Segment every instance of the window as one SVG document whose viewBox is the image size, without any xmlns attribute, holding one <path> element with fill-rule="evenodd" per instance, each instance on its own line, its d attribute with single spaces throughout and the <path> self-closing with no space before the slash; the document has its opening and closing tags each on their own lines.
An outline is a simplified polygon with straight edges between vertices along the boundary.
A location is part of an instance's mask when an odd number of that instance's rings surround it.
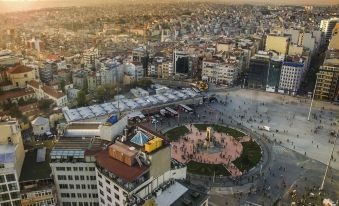
<svg viewBox="0 0 339 206">
<path fill-rule="evenodd" d="M 102 178 L 102 175 L 98 173 L 98 177 L 101 178 Z"/>
<path fill-rule="evenodd" d="M 112 202 L 112 201 L 111 197 L 107 196 L 107 200 L 110 202 Z"/>
<path fill-rule="evenodd" d="M 74 185 L 73 184 L 69 184 L 69 188 L 72 189 L 74 189 Z"/>
<path fill-rule="evenodd" d="M 110 188 L 106 187 L 106 191 L 109 193 L 111 193 L 111 192 Z"/>
<path fill-rule="evenodd" d="M 75 175 L 75 180 L 79 180 L 79 176 L 77 175 Z"/>
<path fill-rule="evenodd" d="M 99 186 L 103 187 L 103 185 L 101 181 L 99 181 Z"/>
<path fill-rule="evenodd" d="M 68 189 L 68 185 L 66 184 L 59 184 L 60 189 Z"/>
<path fill-rule="evenodd" d="M 84 184 L 81 185 L 82 189 L 86 189 L 86 185 Z"/>
<path fill-rule="evenodd" d="M 59 175 L 57 176 L 58 180 L 67 180 L 66 177 L 66 175 Z"/>
<path fill-rule="evenodd" d="M 119 200 L 119 198 L 120 198 L 118 194 L 113 194 L 115 195 L 115 199 Z"/>
<path fill-rule="evenodd" d="M 0 175 L 0 183 L 4 183 L 5 182 L 5 178 L 4 175 Z"/>
<path fill-rule="evenodd" d="M 95 171 L 95 167 L 89 167 L 89 171 Z"/>
<path fill-rule="evenodd" d="M 78 171 L 78 168 L 77 167 L 73 167 L 74 172 L 75 171 Z"/>
<path fill-rule="evenodd" d="M 15 183 L 12 183 L 8 184 L 8 187 L 9 191 L 19 190 L 18 189 L 17 184 Z"/>
<path fill-rule="evenodd" d="M 70 194 L 68 193 L 61 193 L 61 197 L 64 198 L 69 198 L 70 196 Z"/>
<path fill-rule="evenodd" d="M 68 180 L 73 180 L 73 179 L 72 175 L 68 175 Z"/>
<path fill-rule="evenodd" d="M 74 198 L 76 197 L 75 193 L 71 193 L 71 197 Z"/>
<path fill-rule="evenodd" d="M 97 185 L 91 185 L 91 189 L 97 189 Z"/>
<path fill-rule="evenodd" d="M 0 197 L 0 203 L 2 201 L 6 201 L 10 199 L 9 196 L 9 194 L 7 193 L 3 194 L 1 194 Z"/>
<path fill-rule="evenodd" d="M 82 194 L 80 193 L 78 193 L 77 196 L 78 198 L 82 198 Z"/>
<path fill-rule="evenodd" d="M 107 184 L 110 184 L 110 181 L 106 179 L 107 180 L 105 180 Z"/>
<path fill-rule="evenodd" d="M 83 198 L 87 198 L 87 194 L 85 193 L 83 193 Z"/>
<path fill-rule="evenodd" d="M 117 191 L 119 191 L 119 188 L 115 185 L 114 184 L 114 189 Z"/>
<path fill-rule="evenodd" d="M 96 180 L 96 176 L 90 176 L 90 180 Z"/>
<path fill-rule="evenodd" d="M 11 195 L 11 199 L 16 199 L 20 198 L 20 193 L 18 192 L 12 192 Z"/>
<path fill-rule="evenodd" d="M 7 182 L 11 182 L 16 180 L 15 175 L 13 174 L 9 174 L 7 175 L 6 176 Z"/>
<path fill-rule="evenodd" d="M 105 204 L 105 202 L 101 197 L 100 199 L 101 203 L 104 204 Z"/>
<path fill-rule="evenodd" d="M 83 171 L 83 168 L 81 167 L 79 167 L 79 171 Z"/>
<path fill-rule="evenodd" d="M 65 171 L 65 167 L 56 167 L 56 171 Z"/>
<path fill-rule="evenodd" d="M 77 203 L 76 202 L 72 202 L 72 206 L 77 206 Z"/>
<path fill-rule="evenodd" d="M 99 193 L 102 195 L 104 195 L 104 192 L 101 190 L 99 190 Z"/>
<path fill-rule="evenodd" d="M 80 184 L 76 184 L 76 189 L 80 189 Z"/>
<path fill-rule="evenodd" d="M 67 167 L 67 171 L 71 171 L 71 167 Z"/>
<path fill-rule="evenodd" d="M 98 198 L 98 194 L 92 194 L 93 199 L 94 198 Z"/>
<path fill-rule="evenodd" d="M 82 174 L 80 177 L 80 180 L 85 180 L 84 176 Z"/>
</svg>

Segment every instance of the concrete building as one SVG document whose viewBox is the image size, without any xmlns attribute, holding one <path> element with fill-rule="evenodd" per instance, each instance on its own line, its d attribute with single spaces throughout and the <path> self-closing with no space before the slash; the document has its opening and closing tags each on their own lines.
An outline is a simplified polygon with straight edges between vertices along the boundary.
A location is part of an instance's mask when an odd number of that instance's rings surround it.
<svg viewBox="0 0 339 206">
<path fill-rule="evenodd" d="M 281 73 L 279 85 L 279 92 L 294 95 L 296 95 L 299 89 L 301 83 L 308 69 L 307 63 L 306 59 L 299 56 L 290 56 L 286 58 L 286 59 L 283 63 Z"/>
<path fill-rule="evenodd" d="M 111 145 L 105 150 L 101 151 L 96 157 L 96 173 L 99 195 L 99 204 L 103 206 L 114 205 L 142 205 L 146 198 L 151 197 L 153 193 L 164 185 L 176 179 L 186 179 L 186 167 L 182 165 L 178 167 L 179 163 L 176 167 L 171 167 L 171 161 L 170 146 L 163 141 L 162 137 L 142 127 L 136 127 L 132 132 L 124 136 L 118 141 Z"/>
<path fill-rule="evenodd" d="M 20 88 L 24 88 L 26 87 L 28 82 L 32 80 L 35 80 L 35 74 L 34 70 L 25 66 L 21 65 L 17 65 L 13 67 L 12 67 L 7 70 L 7 75 L 13 86 Z"/>
<path fill-rule="evenodd" d="M 333 30 L 332 36 L 328 47 L 329 50 L 339 50 L 339 23 L 337 23 Z"/>
<path fill-rule="evenodd" d="M 59 202 L 59 205 L 64 206 L 82 205 L 83 206 L 99 206 L 98 191 L 97 187 L 95 163 L 95 155 L 103 149 L 109 143 L 95 138 L 80 138 L 61 137 L 51 152 L 51 160 L 50 164 L 54 180 L 57 190 L 57 194 Z"/>
<path fill-rule="evenodd" d="M 177 74 L 188 75 L 191 69 L 189 54 L 183 51 L 179 51 L 175 49 L 173 52 L 173 58 L 174 74 Z"/>
<path fill-rule="evenodd" d="M 3 206 L 21 206 L 20 198 L 21 199 L 20 195 L 19 180 L 25 155 L 21 134 L 20 127 L 17 120 L 13 119 L 3 116 L 0 120 L 0 166 L 0 194 L 1 192 L 0 205 Z"/>
<path fill-rule="evenodd" d="M 288 36 L 283 36 L 271 35 L 271 34 L 267 36 L 266 39 L 265 51 L 274 51 L 284 55 L 288 53 L 288 48 L 290 41 L 290 37 Z"/>
<path fill-rule="evenodd" d="M 31 123 L 33 130 L 33 134 L 36 135 L 41 135 L 45 134 L 50 131 L 49 119 L 45 118 L 38 116 L 40 117 L 35 118 Z"/>
<path fill-rule="evenodd" d="M 56 74 L 57 70 L 57 64 L 53 62 L 48 62 L 44 63 L 43 67 L 39 69 L 39 72 L 40 80 L 45 83 L 50 83 L 53 79 L 53 74 Z"/>
<path fill-rule="evenodd" d="M 202 66 L 202 80 L 213 83 L 232 85 L 238 76 L 240 70 L 235 59 L 228 59 L 227 62 L 214 60 L 208 60 L 208 59 L 203 61 Z"/>
<path fill-rule="evenodd" d="M 324 36 L 325 44 L 328 44 L 332 36 L 333 30 L 336 24 L 339 23 L 339 18 L 333 17 L 333 18 L 321 20 L 320 27 L 321 31 L 322 31 Z"/>
<path fill-rule="evenodd" d="M 166 61 L 162 62 L 159 66 L 161 67 L 162 74 L 162 78 L 165 79 L 169 79 L 173 78 L 174 72 L 173 64 L 172 61 Z"/>
<path fill-rule="evenodd" d="M 95 66 L 95 61 L 99 56 L 99 50 L 96 48 L 91 48 L 89 49 L 84 51 L 83 57 L 84 61 L 85 67 L 91 68 Z"/>
<path fill-rule="evenodd" d="M 57 199 L 55 186 L 52 179 L 37 179 L 39 180 L 34 180 L 30 181 L 20 182 L 21 198 L 21 206 L 29 206 L 33 205 L 35 206 L 39 205 L 44 206 L 42 205 L 51 206 L 57 206 Z"/>
<path fill-rule="evenodd" d="M 277 92 L 278 90 L 281 71 L 281 67 L 283 59 L 284 59 L 284 55 L 278 55 L 278 53 L 270 52 L 259 51 L 251 58 L 250 63 L 247 80 L 247 86 L 251 88 L 265 89 L 266 91 L 273 92 Z"/>
<path fill-rule="evenodd" d="M 327 59 L 322 66 L 321 65 L 319 71 L 317 74 L 317 81 L 315 93 L 315 98 L 322 100 L 333 101 L 339 101 L 339 58 L 335 59 Z"/>
<path fill-rule="evenodd" d="M 62 92 L 57 90 L 50 86 L 40 84 L 40 83 L 34 80 L 33 80 L 28 83 L 28 87 L 33 89 L 38 99 L 49 99 L 53 100 L 58 107 L 60 107 L 64 106 L 68 103 L 67 96 L 67 95 Z"/>
</svg>

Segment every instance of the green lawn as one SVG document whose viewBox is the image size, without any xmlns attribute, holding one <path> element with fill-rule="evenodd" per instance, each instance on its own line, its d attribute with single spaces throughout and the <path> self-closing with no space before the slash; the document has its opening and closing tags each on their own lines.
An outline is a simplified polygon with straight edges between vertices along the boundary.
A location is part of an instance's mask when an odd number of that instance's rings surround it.
<svg viewBox="0 0 339 206">
<path fill-rule="evenodd" d="M 253 167 L 260 161 L 261 157 L 261 149 L 259 145 L 254 141 L 250 141 L 248 142 L 243 142 L 241 143 L 243 147 L 243 151 L 240 157 L 233 161 L 233 163 L 241 172 L 246 171 L 248 171 Z"/>
<path fill-rule="evenodd" d="M 180 126 L 175 128 L 174 128 L 166 132 L 165 135 L 166 136 L 168 137 L 170 141 L 174 141 L 180 138 L 188 133 L 189 133 L 189 129 L 185 126 Z"/>
<path fill-rule="evenodd" d="M 242 137 L 246 135 L 242 132 L 232 128 L 219 125 L 215 124 L 195 124 L 194 126 L 200 131 L 206 131 L 207 126 L 208 127 L 212 127 L 216 132 L 225 133 L 226 133 L 234 137 L 236 139 L 240 139 L 238 138 Z"/>
<path fill-rule="evenodd" d="M 190 173 L 199 175 L 212 176 L 215 174 L 217 176 L 221 176 L 219 175 L 226 176 L 230 176 L 230 174 L 228 170 L 221 164 L 212 164 L 202 163 L 194 161 L 190 161 L 187 165 L 187 171 Z"/>
</svg>

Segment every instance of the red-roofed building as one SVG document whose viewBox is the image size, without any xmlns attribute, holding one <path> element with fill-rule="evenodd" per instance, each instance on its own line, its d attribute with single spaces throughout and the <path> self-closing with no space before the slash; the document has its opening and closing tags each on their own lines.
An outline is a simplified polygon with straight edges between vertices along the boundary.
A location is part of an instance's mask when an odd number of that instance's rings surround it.
<svg viewBox="0 0 339 206">
<path fill-rule="evenodd" d="M 33 69 L 25 66 L 23 65 L 17 65 L 13 67 L 12 67 L 7 70 L 7 75 L 13 86 L 20 88 L 24 88 L 26 87 L 28 82 L 32 80 L 35 80 L 35 73 Z"/>
<path fill-rule="evenodd" d="M 68 104 L 67 95 L 65 94 L 61 91 L 59 91 L 54 88 L 50 86 L 44 85 L 34 80 L 30 81 L 27 85 L 30 89 L 31 87 L 35 92 L 38 99 L 50 99 L 54 101 L 58 107 L 66 106 L 67 102 Z"/>
</svg>

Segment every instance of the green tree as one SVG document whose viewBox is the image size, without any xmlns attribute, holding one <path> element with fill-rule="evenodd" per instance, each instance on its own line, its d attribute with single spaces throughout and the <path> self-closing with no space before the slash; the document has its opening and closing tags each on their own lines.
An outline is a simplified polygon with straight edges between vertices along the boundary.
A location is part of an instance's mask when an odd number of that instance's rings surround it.
<svg viewBox="0 0 339 206">
<path fill-rule="evenodd" d="M 106 91 L 104 86 L 101 85 L 97 87 L 96 92 L 96 98 L 99 102 L 103 102 L 105 98 L 106 92 Z"/>
<path fill-rule="evenodd" d="M 77 100 L 77 105 L 80 106 L 85 106 L 87 103 L 86 99 L 86 95 L 85 91 L 81 90 L 80 90 L 77 95 L 76 102 Z"/>
<path fill-rule="evenodd" d="M 144 89 L 145 89 L 149 88 L 152 84 L 152 81 L 151 80 L 143 79 L 141 80 L 139 80 L 136 84 L 136 86 L 140 87 Z"/>
<path fill-rule="evenodd" d="M 66 83 L 65 80 L 61 80 L 60 85 L 62 92 L 65 93 L 65 87 Z"/>
<path fill-rule="evenodd" d="M 47 111 L 49 108 L 50 110 L 50 108 L 53 103 L 53 101 L 49 99 L 43 99 L 39 101 L 38 104 L 38 108 L 44 111 Z"/>
<path fill-rule="evenodd" d="M 18 103 L 19 106 L 22 106 L 26 104 L 25 100 L 23 98 L 19 98 Z"/>
</svg>

